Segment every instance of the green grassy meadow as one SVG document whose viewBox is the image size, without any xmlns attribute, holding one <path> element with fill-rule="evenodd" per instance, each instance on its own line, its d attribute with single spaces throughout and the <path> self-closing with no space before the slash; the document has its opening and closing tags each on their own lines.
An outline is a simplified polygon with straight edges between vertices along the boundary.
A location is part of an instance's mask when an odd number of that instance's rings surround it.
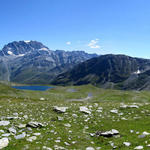
<svg viewBox="0 0 150 150">
<path fill-rule="evenodd" d="M 58 87 L 45 91 L 39 91 L 17 90 L 3 84 L 0 84 L 0 120 L 8 120 L 11 123 L 6 126 L 0 126 L 0 139 L 6 136 L 9 140 L 9 145 L 3 149 L 10 150 L 42 150 L 46 149 L 48 150 L 52 149 L 85 150 L 91 148 L 98 150 L 110 150 L 114 149 L 121 150 L 132 150 L 138 146 L 143 146 L 144 150 L 150 149 L 148 146 L 150 143 L 150 135 L 147 135 L 140 137 L 145 132 L 150 133 L 150 91 L 128 91 L 108 90 L 100 89 L 91 85 L 63 87 Z M 119 136 L 108 137 L 98 136 L 94 134 L 98 131 L 110 131 L 108 130 L 115 129 L 119 131 Z M 26 124 L 31 121 L 36 121 L 44 124 L 44 127 L 38 128 L 18 128 L 19 124 Z M 68 107 L 67 111 L 64 113 L 58 113 L 53 110 L 53 106 Z M 80 106 L 86 106 L 92 114 L 86 114 L 79 111 Z M 27 135 L 21 139 L 16 139 L 15 136 L 23 133 L 24 131 Z M 139 108 L 122 108 L 121 105 L 135 105 Z M 8 130 L 11 126 L 16 130 L 16 134 L 12 133 L 9 134 Z M 35 133 L 38 133 L 35 140 L 31 141 L 27 140 L 31 137 L 35 136 Z M 123 142 L 129 142 L 131 146 L 125 146 Z M 109 112 L 112 110 L 117 110 L 117 113 Z M 6 117 L 17 117 L 10 120 Z M 90 93 L 91 97 L 87 98 Z M 40 98 L 44 98 L 44 100 L 40 100 Z"/>
</svg>

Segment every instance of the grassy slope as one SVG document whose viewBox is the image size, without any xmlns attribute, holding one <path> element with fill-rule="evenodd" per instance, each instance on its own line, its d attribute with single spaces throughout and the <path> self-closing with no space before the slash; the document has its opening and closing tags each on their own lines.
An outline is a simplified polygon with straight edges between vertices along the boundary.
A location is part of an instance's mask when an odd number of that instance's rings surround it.
<svg viewBox="0 0 150 150">
<path fill-rule="evenodd" d="M 118 148 L 116 149 L 127 150 L 132 149 L 139 145 L 143 145 L 145 150 L 147 149 L 145 141 L 150 144 L 149 135 L 144 138 L 138 138 L 138 135 L 144 131 L 150 132 L 150 127 L 149 129 L 150 121 L 149 117 L 150 113 L 150 93 L 145 91 L 141 92 L 129 91 L 105 90 L 94 87 L 90 85 L 83 86 L 69 87 L 57 87 L 45 92 L 23 91 L 12 89 L 8 86 L 0 85 L 0 93 L 0 116 L 13 116 L 17 112 L 22 119 L 18 119 L 10 120 L 11 124 L 6 127 L 0 126 L 0 129 L 2 129 L 7 133 L 8 127 L 14 126 L 14 127 L 20 123 L 26 123 L 33 120 L 41 122 L 47 125 L 46 127 L 38 129 L 32 129 L 32 131 L 26 131 L 28 135 L 32 136 L 33 133 L 40 132 L 41 136 L 37 136 L 37 140 L 30 142 L 26 141 L 26 138 L 21 140 L 16 140 L 13 135 L 10 136 L 11 138 L 9 145 L 5 150 L 14 150 L 29 149 L 31 150 L 40 149 L 44 146 L 50 147 L 54 150 L 54 145 L 65 147 L 67 149 L 84 149 L 87 147 L 91 146 L 95 148 L 100 147 L 104 150 L 111 150 L 112 148 L 109 143 L 111 140 Z M 97 131 L 103 131 L 113 129 L 113 128 L 119 130 L 121 137 L 115 138 L 91 137 L 88 133 L 94 133 Z M 59 106 L 69 106 L 67 113 L 63 114 L 58 114 L 52 110 L 52 107 L 56 105 Z M 131 104 L 135 102 L 142 106 L 137 109 L 128 108 L 124 109 L 120 108 L 120 103 Z M 86 106 L 91 108 L 92 115 L 86 115 L 80 112 L 79 111 L 79 106 Z M 78 99 L 85 98 L 88 94 L 92 92 L 93 98 L 87 101 L 79 102 L 70 102 L 69 99 Z M 123 115 L 114 114 L 110 113 L 110 110 L 115 108 L 118 109 L 119 113 L 123 113 Z M 132 145 L 129 147 L 125 147 L 122 143 L 126 141 L 130 141 Z M 98 107 L 103 107 L 103 112 L 101 113 L 96 111 Z M 70 88 L 76 89 L 76 92 L 67 92 Z M 64 120 L 60 121 L 57 120 L 58 115 L 64 118 Z M 71 124 L 71 127 L 65 127 L 66 122 L 67 123 Z M 58 143 L 54 140 L 61 138 L 60 143 Z M 46 100 L 42 101 L 39 99 L 43 96 Z M 77 114 L 77 118 L 73 118 L 72 114 Z M 71 145 L 68 146 L 63 142 L 67 142 Z M 24 114 L 28 116 L 28 118 L 23 118 Z M 130 134 L 130 130 L 134 130 L 134 132 Z M 17 134 L 19 134 L 19 129 L 15 128 L 17 129 Z M 125 118 L 128 120 L 123 120 L 120 118 Z M 75 144 L 71 143 L 75 140 Z M 136 134 L 137 131 L 139 134 Z"/>
</svg>

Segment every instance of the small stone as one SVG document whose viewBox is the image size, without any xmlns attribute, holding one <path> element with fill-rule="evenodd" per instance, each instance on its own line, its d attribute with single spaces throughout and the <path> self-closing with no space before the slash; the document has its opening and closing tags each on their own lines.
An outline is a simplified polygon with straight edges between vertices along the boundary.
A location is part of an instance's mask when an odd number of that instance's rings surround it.
<svg viewBox="0 0 150 150">
<path fill-rule="evenodd" d="M 67 142 L 64 142 L 65 145 L 69 146 L 71 145 Z"/>
<path fill-rule="evenodd" d="M 6 126 L 10 124 L 10 122 L 8 121 L 0 121 L 0 126 Z"/>
<path fill-rule="evenodd" d="M 63 126 L 70 127 L 72 126 L 68 123 L 67 124 L 63 124 L 65 125 Z"/>
<path fill-rule="evenodd" d="M 150 135 L 150 133 L 149 133 L 145 131 L 144 130 L 143 135 Z"/>
<path fill-rule="evenodd" d="M 55 140 L 56 143 L 62 142 L 59 140 Z"/>
<path fill-rule="evenodd" d="M 45 98 L 41 97 L 40 100 L 45 100 Z"/>
<path fill-rule="evenodd" d="M 5 117 L 5 119 L 9 120 L 18 119 L 18 117 L 8 116 L 10 117 Z"/>
<path fill-rule="evenodd" d="M 8 146 L 9 142 L 8 138 L 3 138 L 1 139 L 0 140 L 0 149 L 2 149 Z"/>
<path fill-rule="evenodd" d="M 123 142 L 124 145 L 128 147 L 129 146 L 132 144 L 129 142 Z"/>
<path fill-rule="evenodd" d="M 96 150 L 92 147 L 87 147 L 86 150 Z"/>
<path fill-rule="evenodd" d="M 110 110 L 111 113 L 113 113 L 117 114 L 118 112 L 118 110 L 116 109 Z"/>
<path fill-rule="evenodd" d="M 41 133 L 33 133 L 33 135 L 37 136 L 41 135 Z"/>
<path fill-rule="evenodd" d="M 44 126 L 42 123 L 36 122 L 31 122 L 33 121 L 29 122 L 26 126 L 27 127 L 38 128 L 39 127 L 40 128 Z"/>
<path fill-rule="evenodd" d="M 16 139 L 21 139 L 25 138 L 26 134 L 24 131 L 22 134 L 21 134 L 13 137 Z"/>
<path fill-rule="evenodd" d="M 91 113 L 87 107 L 83 106 L 80 107 L 80 112 L 86 113 L 87 114 L 91 114 Z"/>
<path fill-rule="evenodd" d="M 8 129 L 9 132 L 15 134 L 17 133 L 16 129 L 12 127 Z"/>
<path fill-rule="evenodd" d="M 51 148 L 44 146 L 43 145 L 43 149 L 48 150 L 53 150 Z"/>
<path fill-rule="evenodd" d="M 0 130 L 1 133 L 4 133 L 4 130 Z"/>
<path fill-rule="evenodd" d="M 10 133 L 6 133 L 1 135 L 4 137 L 9 137 L 10 135 Z"/>
<path fill-rule="evenodd" d="M 57 117 L 59 121 L 65 120 L 64 119 L 64 118 L 59 116 Z"/>
<path fill-rule="evenodd" d="M 99 131 L 95 134 L 98 136 L 109 137 L 115 136 L 119 134 L 119 131 L 115 129 L 111 129 L 113 130 L 103 132 Z"/>
<path fill-rule="evenodd" d="M 26 115 L 22 116 L 26 119 L 28 119 L 28 116 Z"/>
<path fill-rule="evenodd" d="M 20 124 L 16 127 L 21 128 L 25 128 L 26 126 L 26 124 Z"/>
<path fill-rule="evenodd" d="M 143 134 L 141 135 L 139 135 L 138 138 L 145 138 L 147 136 Z"/>
<path fill-rule="evenodd" d="M 136 150 L 140 150 L 144 148 L 143 146 L 138 146 L 134 148 Z"/>
<path fill-rule="evenodd" d="M 133 133 L 134 131 L 135 130 L 130 130 L 130 133 Z"/>
<path fill-rule="evenodd" d="M 139 106 L 135 105 L 130 105 L 127 107 L 132 108 L 139 108 Z"/>
<path fill-rule="evenodd" d="M 59 113 L 65 113 L 68 108 L 69 107 L 62 107 L 54 106 L 53 110 Z"/>
<path fill-rule="evenodd" d="M 93 137 L 95 136 L 95 133 L 90 133 L 90 136 Z"/>
<path fill-rule="evenodd" d="M 26 139 L 26 140 L 30 142 L 31 142 L 37 139 L 37 137 L 35 136 L 33 136 Z"/>
<path fill-rule="evenodd" d="M 76 114 L 72 114 L 73 117 L 76 118 L 79 116 Z"/>
</svg>

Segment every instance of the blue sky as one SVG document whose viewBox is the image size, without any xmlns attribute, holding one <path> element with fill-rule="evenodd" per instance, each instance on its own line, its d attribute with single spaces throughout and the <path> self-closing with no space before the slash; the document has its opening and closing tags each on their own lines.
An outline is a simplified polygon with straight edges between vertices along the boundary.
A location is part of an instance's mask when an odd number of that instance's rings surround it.
<svg viewBox="0 0 150 150">
<path fill-rule="evenodd" d="M 57 49 L 72 50 L 84 50 L 90 53 L 106 54 L 110 53 L 119 54 L 124 54 L 137 57 L 150 58 L 150 0 L 1 0 L 0 7 L 0 49 L 6 44 L 12 41 L 27 40 L 36 40 L 41 42 L 53 50 Z"/>
</svg>

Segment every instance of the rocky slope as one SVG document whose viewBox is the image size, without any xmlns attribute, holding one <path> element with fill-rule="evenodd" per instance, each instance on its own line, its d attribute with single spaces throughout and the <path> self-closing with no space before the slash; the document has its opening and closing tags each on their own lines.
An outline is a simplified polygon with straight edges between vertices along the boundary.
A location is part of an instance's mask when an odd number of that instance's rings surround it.
<svg viewBox="0 0 150 150">
<path fill-rule="evenodd" d="M 72 69 L 66 72 L 61 74 L 56 77 L 52 84 L 61 85 L 80 85 L 92 83 L 94 85 L 96 85 L 103 88 L 107 88 L 128 89 L 135 89 L 137 90 L 150 89 L 150 60 L 147 59 L 135 58 L 123 55 L 104 55 L 99 57 L 93 58 L 82 63 L 76 66 Z"/>
<path fill-rule="evenodd" d="M 23 83 L 48 83 L 57 75 L 62 72 L 67 70 L 67 69 L 71 68 L 79 63 L 91 58 L 98 56 L 95 54 L 88 54 L 83 51 L 76 51 L 68 52 L 61 50 L 52 51 L 47 47 L 41 43 L 36 41 L 21 41 L 17 42 L 15 41 L 4 46 L 4 47 L 0 52 L 0 80 L 4 80 L 9 81 Z"/>
</svg>

